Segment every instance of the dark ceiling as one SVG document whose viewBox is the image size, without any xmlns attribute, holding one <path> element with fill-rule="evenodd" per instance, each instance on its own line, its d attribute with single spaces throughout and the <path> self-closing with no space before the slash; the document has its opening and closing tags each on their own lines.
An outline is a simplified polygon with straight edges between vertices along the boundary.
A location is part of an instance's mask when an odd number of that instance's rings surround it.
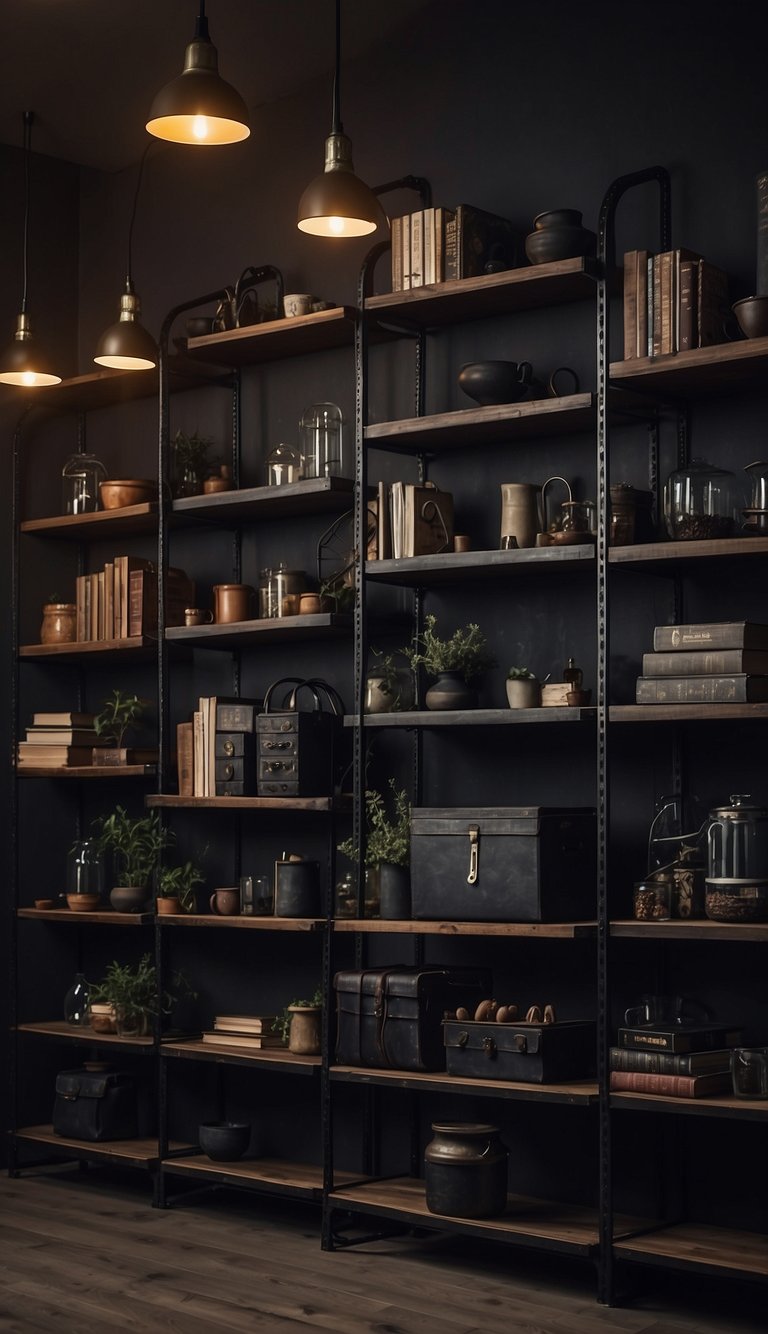
<svg viewBox="0 0 768 1334">
<path fill-rule="evenodd" d="M 35 111 L 34 151 L 108 171 L 120 170 L 138 159 L 146 140 L 144 125 L 152 99 L 161 86 L 181 72 L 185 46 L 193 36 L 199 0 L 1 0 L 3 26 L 0 89 L 0 143 L 21 144 L 23 110 Z M 290 95 L 305 83 L 328 74 L 330 118 L 335 12 L 334 0 L 208 0 L 206 7 L 212 41 L 218 50 L 220 74 L 237 88 L 254 114 L 262 104 Z M 342 0 L 342 59 L 354 60 L 375 46 L 391 40 L 429 0 Z"/>
</svg>

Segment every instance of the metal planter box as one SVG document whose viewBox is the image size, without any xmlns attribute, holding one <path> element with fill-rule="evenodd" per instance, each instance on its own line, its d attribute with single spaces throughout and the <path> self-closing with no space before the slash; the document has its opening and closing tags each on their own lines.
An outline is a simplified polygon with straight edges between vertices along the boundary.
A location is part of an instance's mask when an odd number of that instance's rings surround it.
<svg viewBox="0 0 768 1334">
<path fill-rule="evenodd" d="M 456 1076 L 540 1084 L 590 1078 L 596 1067 L 596 1024 L 592 1021 L 565 1021 L 545 1025 L 447 1020 L 443 1026 L 447 1072 Z"/>
<path fill-rule="evenodd" d="M 412 916 L 417 919 L 438 920 L 533 922 L 586 920 L 594 917 L 596 897 L 596 825 L 594 809 L 531 807 L 487 808 L 415 808 L 412 812 L 411 841 Z"/>
</svg>

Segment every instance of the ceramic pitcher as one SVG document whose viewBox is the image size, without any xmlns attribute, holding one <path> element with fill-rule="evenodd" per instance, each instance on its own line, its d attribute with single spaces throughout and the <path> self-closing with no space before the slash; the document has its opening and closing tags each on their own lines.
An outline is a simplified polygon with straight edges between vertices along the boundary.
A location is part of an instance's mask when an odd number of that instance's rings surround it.
<svg viewBox="0 0 768 1334">
<path fill-rule="evenodd" d="M 540 526 L 539 507 L 540 490 L 536 485 L 525 483 L 503 483 L 501 487 L 501 522 L 500 543 L 502 547 L 510 545 L 505 539 L 515 537 L 518 548 L 534 547 Z"/>
</svg>

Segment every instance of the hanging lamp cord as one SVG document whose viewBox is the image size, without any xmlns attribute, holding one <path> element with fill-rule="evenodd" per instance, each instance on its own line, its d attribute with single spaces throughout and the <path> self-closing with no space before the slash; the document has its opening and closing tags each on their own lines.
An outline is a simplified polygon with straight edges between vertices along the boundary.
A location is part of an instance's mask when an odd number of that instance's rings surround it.
<svg viewBox="0 0 768 1334">
<path fill-rule="evenodd" d="M 23 232 L 23 289 L 21 307 L 21 314 L 27 314 L 28 267 L 28 240 L 30 209 L 30 174 L 31 140 L 32 126 L 34 115 L 32 111 L 24 111 L 23 116 L 23 144 L 25 179 L 25 202 Z"/>
<path fill-rule="evenodd" d="M 335 43 L 335 70 L 333 90 L 333 111 L 332 134 L 339 134 L 344 133 L 340 115 L 340 75 L 341 53 L 341 0 L 336 0 L 335 10 L 336 16 Z"/>
<path fill-rule="evenodd" d="M 205 12 L 205 0 L 200 0 L 200 4 L 199 13 L 197 18 L 195 35 L 196 39 L 209 40 L 209 34 L 207 18 Z"/>
</svg>

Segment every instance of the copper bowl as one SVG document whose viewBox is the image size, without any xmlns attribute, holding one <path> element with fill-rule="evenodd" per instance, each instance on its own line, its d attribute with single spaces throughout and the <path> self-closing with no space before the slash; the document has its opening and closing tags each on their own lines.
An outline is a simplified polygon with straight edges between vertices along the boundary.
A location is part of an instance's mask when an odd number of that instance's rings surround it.
<svg viewBox="0 0 768 1334">
<path fill-rule="evenodd" d="M 735 302 L 732 309 L 742 333 L 749 339 L 768 336 L 768 296 L 751 296 Z"/>
<path fill-rule="evenodd" d="M 67 894 L 67 904 L 71 911 L 80 912 L 94 911 L 99 908 L 101 901 L 99 894 L 79 893 L 81 894 Z"/>
<path fill-rule="evenodd" d="M 153 481 L 145 479 L 123 479 L 100 482 L 99 489 L 101 503 L 104 509 L 111 510 L 154 501 L 157 497 L 157 484 Z"/>
</svg>

